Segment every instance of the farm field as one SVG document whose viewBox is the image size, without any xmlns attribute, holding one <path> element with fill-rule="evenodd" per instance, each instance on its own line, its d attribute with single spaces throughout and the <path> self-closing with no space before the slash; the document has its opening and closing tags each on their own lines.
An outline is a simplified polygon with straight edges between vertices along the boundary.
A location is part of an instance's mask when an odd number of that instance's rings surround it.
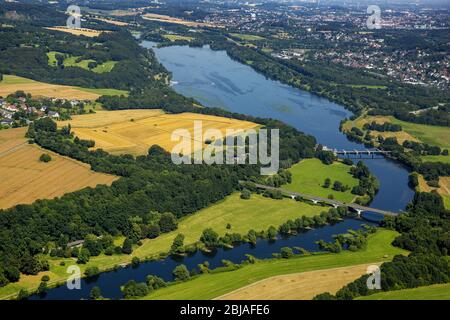
<svg viewBox="0 0 450 320">
<path fill-rule="evenodd" d="M 169 299 L 180 300 L 186 299 L 190 300 L 207 299 L 213 299 L 261 280 L 276 276 L 281 275 L 344 267 L 372 263 L 376 264 L 393 259 L 393 255 L 402 254 L 407 254 L 407 252 L 401 249 L 392 246 L 391 243 L 399 234 L 394 231 L 383 229 L 378 229 L 376 233 L 369 236 L 368 243 L 366 248 L 356 252 L 344 251 L 337 254 L 328 253 L 304 256 L 300 256 L 289 259 L 278 259 L 262 260 L 254 264 L 250 264 L 234 271 L 205 274 L 188 281 L 172 285 L 167 287 L 153 292 L 144 298 L 151 300 Z"/>
<path fill-rule="evenodd" d="M 128 26 L 129 24 L 129 23 L 116 20 L 104 18 L 93 18 L 96 20 L 105 22 L 111 24 L 119 26 Z"/>
<path fill-rule="evenodd" d="M 119 264 L 131 262 L 132 257 L 144 258 L 153 256 L 157 257 L 159 253 L 168 252 L 173 241 L 178 233 L 183 233 L 185 237 L 185 244 L 192 244 L 198 241 L 204 229 L 209 227 L 214 229 L 219 235 L 223 235 L 227 232 L 234 232 L 245 234 L 251 229 L 258 231 L 267 229 L 272 225 L 277 227 L 288 220 L 304 215 L 313 216 L 327 209 L 320 206 L 316 206 L 288 199 L 274 200 L 253 194 L 250 200 L 241 200 L 239 192 L 229 196 L 222 201 L 185 218 L 180 219 L 177 230 L 162 235 L 154 239 L 144 239 L 141 247 L 136 247 L 131 255 L 119 255 L 107 256 L 103 254 L 97 257 L 91 257 L 89 263 L 80 266 L 82 271 L 91 266 L 97 266 L 101 271 Z M 67 278 L 66 268 L 59 265 L 62 260 L 68 265 L 74 262 L 70 259 L 49 258 L 50 271 L 34 276 L 22 276 L 19 282 L 10 284 L 0 289 L 0 299 L 8 298 L 17 293 L 21 288 L 34 289 L 39 285 L 41 276 L 47 273 L 51 279 L 51 283 L 62 281 Z M 117 240 L 117 245 L 122 244 L 123 238 Z M 231 229 L 226 229 L 227 222 L 231 224 Z"/>
<path fill-rule="evenodd" d="M 63 157 L 51 152 L 42 149 L 35 145 L 30 145 L 24 137 L 27 128 L 0 130 L 0 175 L 2 178 L 0 181 L 0 209 L 8 208 L 18 204 L 26 204 L 31 203 L 38 199 L 50 199 L 61 196 L 66 193 L 72 192 L 87 187 L 94 187 L 100 184 L 110 185 L 118 177 L 94 172 L 90 170 L 89 166 L 68 158 Z M 52 161 L 45 163 L 38 160 L 43 153 L 47 153 L 51 155 Z"/>
<path fill-rule="evenodd" d="M 142 15 L 143 19 L 161 22 L 176 24 L 180 24 L 191 27 L 214 27 L 215 25 L 210 24 L 206 23 L 191 21 L 189 21 L 165 15 L 156 14 L 150 13 L 149 13 Z"/>
<path fill-rule="evenodd" d="M 419 175 L 419 185 L 418 187 L 421 192 L 430 192 L 434 190 L 438 192 L 443 198 L 444 200 L 444 204 L 447 209 L 450 210 L 450 177 L 439 177 L 439 188 L 429 187 L 422 175 Z"/>
<path fill-rule="evenodd" d="M 307 194 L 319 196 L 327 198 L 330 194 L 334 196 L 334 199 L 346 202 L 352 202 L 355 197 L 351 192 L 352 187 L 358 185 L 359 181 L 349 173 L 350 167 L 340 162 L 336 162 L 331 165 L 324 165 L 319 159 L 305 159 L 291 167 L 289 170 L 292 174 L 292 181 L 293 182 L 282 187 L 288 190 L 295 191 Z M 350 187 L 350 190 L 344 192 L 334 191 L 332 188 L 334 181 L 339 181 Z M 331 178 L 331 184 L 330 188 L 326 188 L 322 187 L 326 178 Z"/>
<path fill-rule="evenodd" d="M 407 289 L 384 292 L 382 292 L 367 296 L 357 298 L 356 300 L 450 300 L 450 283 L 445 284 L 438 284 L 429 286 L 425 286 L 411 289 Z"/>
<path fill-rule="evenodd" d="M 78 36 L 82 35 L 88 37 L 96 37 L 100 35 L 101 33 L 106 32 L 111 32 L 109 31 L 102 31 L 90 29 L 83 28 L 79 29 L 76 29 L 68 28 L 64 26 L 57 26 L 53 27 L 46 27 L 45 29 L 56 31 L 64 32 L 72 34 Z"/>
<path fill-rule="evenodd" d="M 334 294 L 345 285 L 355 280 L 366 273 L 368 267 L 375 264 L 363 264 L 360 265 L 305 272 L 283 275 L 268 278 L 219 297 L 215 299 L 224 300 L 310 300 L 317 295 L 324 292 L 328 292 Z"/>
<path fill-rule="evenodd" d="M 187 129 L 190 133 L 193 141 L 194 137 L 194 121 L 202 120 L 203 132 L 210 128 L 219 129 L 224 135 L 226 129 L 244 129 L 256 128 L 260 125 L 250 122 L 213 116 L 190 113 L 174 114 L 165 114 L 162 110 L 156 109 L 140 110 L 100 111 L 94 114 L 90 114 L 75 116 L 70 120 L 58 123 L 61 126 L 70 124 L 73 130 L 77 136 L 83 139 L 88 139 L 96 141 L 96 148 L 101 148 L 113 154 L 119 154 L 128 153 L 136 155 L 145 154 L 152 145 L 158 145 L 169 151 L 181 141 L 171 141 L 171 134 L 177 129 Z M 197 141 L 202 148 L 206 145 L 202 141 Z M 175 135 L 180 139 L 184 138 L 180 135 Z"/>
<path fill-rule="evenodd" d="M 2 81 L 0 81 L 0 96 L 6 97 L 6 96 L 19 90 L 29 93 L 33 96 L 40 96 L 64 99 L 95 100 L 103 95 L 128 95 L 127 91 L 112 89 L 95 89 L 83 88 L 74 86 L 58 85 L 41 82 L 17 76 L 9 75 L 4 75 Z"/>
</svg>

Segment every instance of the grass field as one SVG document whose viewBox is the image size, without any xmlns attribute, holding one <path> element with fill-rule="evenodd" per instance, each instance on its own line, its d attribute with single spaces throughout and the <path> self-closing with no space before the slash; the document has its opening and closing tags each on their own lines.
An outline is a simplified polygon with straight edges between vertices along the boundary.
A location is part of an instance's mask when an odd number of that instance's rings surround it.
<svg viewBox="0 0 450 320">
<path fill-rule="evenodd" d="M 91 59 L 83 60 L 77 62 L 78 56 L 69 56 L 64 59 L 63 64 L 66 67 L 78 67 L 98 73 L 104 73 L 112 71 L 112 70 L 117 63 L 117 61 L 107 61 L 101 64 L 99 64 L 95 67 L 91 69 L 89 67 L 89 63 L 96 61 Z M 57 66 L 56 54 L 59 53 L 55 51 L 51 51 L 47 53 L 48 61 L 49 66 Z"/>
<path fill-rule="evenodd" d="M 63 157 L 51 152 L 42 149 L 35 145 L 29 145 L 24 137 L 27 128 L 1 130 L 0 133 L 0 184 L 0 209 L 10 207 L 19 204 L 24 204 L 31 203 L 38 199 L 49 199 L 90 186 L 94 187 L 99 184 L 105 184 L 110 185 L 117 177 L 109 175 L 97 173 L 90 170 L 89 166 L 68 158 Z M 51 155 L 52 161 L 48 163 L 39 162 L 39 158 L 43 153 L 47 153 Z"/>
<path fill-rule="evenodd" d="M 123 90 L 109 89 L 95 89 L 83 88 L 74 86 L 58 85 L 35 81 L 30 79 L 11 75 L 3 75 L 3 79 L 0 83 L 0 96 L 6 97 L 6 96 L 19 90 L 25 91 L 33 96 L 40 96 L 65 99 L 95 100 L 102 95 L 126 95 L 129 93 Z"/>
<path fill-rule="evenodd" d="M 309 300 L 320 293 L 327 292 L 334 294 L 345 285 L 355 280 L 366 273 L 368 267 L 374 263 L 352 266 L 297 273 L 272 277 L 252 284 L 216 298 L 220 300 Z"/>
<path fill-rule="evenodd" d="M 192 37 L 179 35 L 171 34 L 164 34 L 163 37 L 173 42 L 174 41 L 191 41 L 195 38 Z"/>
<path fill-rule="evenodd" d="M 450 148 L 450 128 L 448 127 L 426 125 L 407 122 L 399 120 L 391 116 L 364 116 L 352 121 L 347 121 L 344 125 L 344 130 L 348 130 L 355 126 L 361 129 L 364 124 L 374 121 L 380 123 L 388 122 L 401 125 L 403 130 L 400 132 L 375 132 L 384 136 L 396 136 L 401 144 L 405 140 L 419 141 L 444 148 Z"/>
<path fill-rule="evenodd" d="M 327 198 L 331 193 L 337 201 L 351 202 L 356 197 L 351 192 L 351 187 L 358 185 L 359 182 L 349 173 L 350 167 L 340 162 L 336 162 L 331 165 L 324 165 L 319 159 L 306 159 L 296 164 L 289 170 L 292 174 L 292 183 L 288 184 L 283 187 L 289 190 Z M 331 188 L 335 180 L 342 182 L 345 185 L 350 186 L 350 190 L 343 192 L 335 191 Z M 326 178 L 331 178 L 331 184 L 330 188 L 326 188 L 322 187 Z"/>
<path fill-rule="evenodd" d="M 185 244 L 192 244 L 199 240 L 201 234 L 205 228 L 211 227 L 222 236 L 227 232 L 247 233 L 251 228 L 257 231 L 265 230 L 272 225 L 277 227 L 286 221 L 303 215 L 314 216 L 327 209 L 322 207 L 294 201 L 289 199 L 275 200 L 253 194 L 250 200 L 241 200 L 239 194 L 235 193 L 222 201 L 185 218 L 180 220 L 178 229 L 154 239 L 143 240 L 143 245 L 136 248 L 131 255 L 120 255 L 92 257 L 88 264 L 79 266 L 83 272 L 88 266 L 96 266 L 103 270 L 125 263 L 130 263 L 133 256 L 141 258 L 156 256 L 160 253 L 169 251 L 174 238 L 179 233 L 183 233 L 185 237 Z M 50 271 L 34 276 L 23 276 L 19 282 L 10 284 L 0 289 L 0 299 L 8 298 L 15 294 L 22 288 L 34 289 L 38 286 L 42 275 L 49 274 L 52 283 L 62 281 L 67 278 L 66 267 L 59 267 L 61 261 L 66 262 L 66 266 L 74 263 L 73 259 L 62 259 L 50 258 Z M 227 222 L 231 224 L 231 230 L 226 229 Z M 122 244 L 123 238 L 117 240 L 117 244 Z"/>
<path fill-rule="evenodd" d="M 188 129 L 193 139 L 194 123 L 195 120 L 202 120 L 203 132 L 210 128 L 221 130 L 224 135 L 226 129 L 246 129 L 259 127 L 254 123 L 232 119 L 213 116 L 189 113 L 177 114 L 164 114 L 163 110 L 155 109 L 147 109 L 145 110 L 101 111 L 94 114 L 90 114 L 74 116 L 72 120 L 58 123 L 62 126 L 70 123 L 75 134 L 83 139 L 91 139 L 96 141 L 96 148 L 101 148 L 111 153 L 116 154 L 130 153 L 135 155 L 147 153 L 149 147 L 153 145 L 158 145 L 169 151 L 180 141 L 171 141 L 171 136 L 174 130 L 179 129 Z M 201 147 L 206 146 L 200 143 Z"/>
<path fill-rule="evenodd" d="M 45 29 L 56 31 L 64 32 L 72 34 L 78 36 L 82 35 L 88 37 L 96 37 L 100 35 L 101 33 L 106 32 L 111 32 L 109 31 L 102 31 L 90 29 L 83 28 L 79 29 L 76 29 L 68 28 L 64 26 L 57 26 L 53 27 L 46 27 Z"/>
<path fill-rule="evenodd" d="M 382 292 L 375 294 L 363 297 L 357 298 L 357 300 L 450 300 L 450 283 L 445 284 L 439 284 L 428 286 L 426 286 L 410 289 L 399 290 L 386 292 Z"/>
<path fill-rule="evenodd" d="M 234 33 L 230 33 L 230 35 L 241 40 L 250 41 L 254 41 L 265 40 L 265 38 L 257 35 L 246 34 Z"/>
<path fill-rule="evenodd" d="M 147 299 L 169 299 L 182 300 L 213 299 L 261 280 L 280 275 L 344 267 L 372 263 L 378 263 L 392 259 L 395 254 L 407 254 L 404 250 L 392 246 L 391 243 L 399 234 L 389 230 L 379 229 L 376 233 L 369 236 L 367 247 L 365 249 L 355 252 L 346 251 L 336 254 L 325 254 L 313 255 L 288 259 L 276 259 L 261 261 L 254 264 L 247 265 L 235 271 L 202 275 L 190 281 L 180 283 L 156 291 L 144 298 Z"/>
</svg>

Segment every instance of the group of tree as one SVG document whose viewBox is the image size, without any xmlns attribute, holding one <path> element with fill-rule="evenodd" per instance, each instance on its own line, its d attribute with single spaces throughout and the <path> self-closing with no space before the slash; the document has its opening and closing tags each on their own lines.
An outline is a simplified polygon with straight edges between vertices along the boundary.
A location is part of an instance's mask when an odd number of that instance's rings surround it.
<svg viewBox="0 0 450 320">
<path fill-rule="evenodd" d="M 370 122 L 372 123 L 366 123 L 363 125 L 363 129 L 366 130 L 372 130 L 382 132 L 397 132 L 402 131 L 402 126 L 398 124 L 394 124 L 389 122 L 385 122 L 381 124 L 374 121 Z"/>
</svg>

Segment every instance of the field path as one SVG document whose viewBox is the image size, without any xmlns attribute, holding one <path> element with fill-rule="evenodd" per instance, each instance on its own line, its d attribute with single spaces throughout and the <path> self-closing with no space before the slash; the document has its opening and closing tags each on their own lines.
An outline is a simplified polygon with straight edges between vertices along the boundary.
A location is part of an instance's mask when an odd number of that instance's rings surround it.
<svg viewBox="0 0 450 320">
<path fill-rule="evenodd" d="M 267 278 L 218 297 L 214 300 L 309 300 L 318 294 L 325 292 L 335 293 L 345 285 L 355 280 L 366 273 L 367 267 L 371 265 L 380 265 L 371 263 L 372 264 L 364 264 L 353 266 L 329 269 L 306 272 L 283 275 Z"/>
</svg>

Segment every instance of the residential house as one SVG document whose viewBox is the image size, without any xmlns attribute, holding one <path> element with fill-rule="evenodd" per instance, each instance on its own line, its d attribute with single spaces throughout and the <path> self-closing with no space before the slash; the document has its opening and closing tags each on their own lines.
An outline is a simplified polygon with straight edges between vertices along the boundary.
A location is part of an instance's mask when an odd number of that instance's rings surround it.
<svg viewBox="0 0 450 320">
<path fill-rule="evenodd" d="M 18 112 L 19 110 L 19 108 L 18 108 L 14 105 L 9 104 L 5 106 L 5 109 L 12 112 Z"/>
<path fill-rule="evenodd" d="M 10 119 L 2 119 L 4 120 L 0 120 L 0 125 L 9 126 L 11 126 L 12 125 L 14 121 Z"/>
<path fill-rule="evenodd" d="M 60 116 L 58 112 L 54 111 L 49 111 L 47 115 L 52 118 L 59 118 Z"/>
<path fill-rule="evenodd" d="M 12 119 L 13 115 L 13 113 L 5 110 L 0 110 L 0 115 L 4 118 L 8 119 Z"/>
</svg>

